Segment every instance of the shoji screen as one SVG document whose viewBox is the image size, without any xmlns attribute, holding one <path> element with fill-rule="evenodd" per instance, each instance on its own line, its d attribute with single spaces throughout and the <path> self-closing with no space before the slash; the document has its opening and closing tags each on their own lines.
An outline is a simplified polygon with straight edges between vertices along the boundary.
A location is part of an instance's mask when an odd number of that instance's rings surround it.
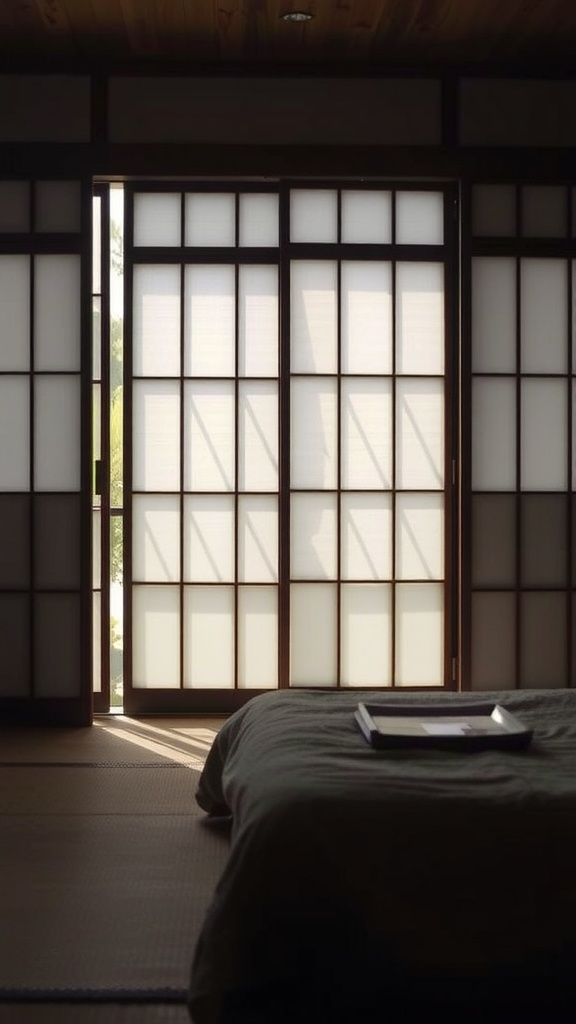
<svg viewBox="0 0 576 1024">
<path fill-rule="evenodd" d="M 0 182 L 0 708 L 63 721 L 90 720 L 89 523 L 87 511 L 86 458 L 90 414 L 82 405 L 82 387 L 89 354 L 83 347 L 83 207 L 81 182 L 73 181 Z"/>
<path fill-rule="evenodd" d="M 473 250 L 471 276 L 471 533 L 470 677 L 472 689 L 563 687 L 576 683 L 573 637 L 575 629 L 574 487 L 576 476 L 574 424 L 575 398 L 573 319 L 575 245 L 573 239 L 570 190 L 560 186 L 485 185 L 472 190 Z"/>
</svg>

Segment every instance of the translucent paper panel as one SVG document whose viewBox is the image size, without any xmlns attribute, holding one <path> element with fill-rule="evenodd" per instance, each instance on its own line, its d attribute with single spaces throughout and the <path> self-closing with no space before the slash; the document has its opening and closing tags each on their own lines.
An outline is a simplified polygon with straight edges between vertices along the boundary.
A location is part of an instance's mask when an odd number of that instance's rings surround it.
<svg viewBox="0 0 576 1024">
<path fill-rule="evenodd" d="M 137 688 L 178 688 L 180 684 L 180 668 L 179 664 L 180 642 L 180 595 L 178 586 L 135 586 L 132 590 L 133 686 Z"/>
<path fill-rule="evenodd" d="M 134 582 L 177 582 L 180 577 L 180 515 L 179 500 L 178 496 L 151 495 L 141 496 L 135 495 L 133 499 L 132 540 L 132 568 Z"/>
<path fill-rule="evenodd" d="M 210 266 L 186 266 L 185 276 L 185 374 L 200 376 L 233 376 L 235 372 L 235 272 L 233 266 L 220 265 Z"/>
<path fill-rule="evenodd" d="M 291 384 L 291 484 L 293 488 L 335 488 L 337 481 L 337 394 L 335 381 L 324 378 L 294 379 Z"/>
<path fill-rule="evenodd" d="M 338 364 L 337 353 L 337 264 L 332 261 L 292 261 L 291 266 L 291 369 L 293 373 L 336 373 Z"/>
<path fill-rule="evenodd" d="M 319 686 L 332 687 L 337 684 L 337 610 L 338 591 L 335 584 L 292 584 L 290 588 L 290 685 L 295 687 L 302 686 Z"/>
<path fill-rule="evenodd" d="M 383 262 L 356 262 L 342 261 L 341 268 L 341 367 L 343 373 L 390 373 L 392 369 L 392 313 L 391 264 Z"/>
<path fill-rule="evenodd" d="M 495 378 L 473 380 L 472 387 L 472 486 L 474 490 L 513 491 L 516 487 L 516 386 L 513 380 Z"/>
<path fill-rule="evenodd" d="M 321 494 L 292 494 L 290 530 L 291 544 L 291 564 L 290 571 L 292 579 L 335 579 L 337 572 L 337 495 Z"/>
<path fill-rule="evenodd" d="M 239 224 L 239 245 L 245 247 L 277 247 L 279 242 L 279 199 L 277 194 L 257 193 L 253 194 L 241 194 L 240 199 Z"/>
<path fill-rule="evenodd" d="M 238 486 L 241 491 L 275 491 L 278 485 L 278 386 L 276 382 L 250 382 L 240 382 L 238 400 L 239 404 L 238 413 L 239 446 L 238 463 Z"/>
<path fill-rule="evenodd" d="M 444 577 L 444 494 L 428 494 L 397 494 L 396 499 L 396 578 L 404 580 L 438 580 Z"/>
<path fill-rule="evenodd" d="M 566 373 L 568 361 L 568 278 L 566 261 L 553 259 L 526 259 L 521 261 L 521 370 L 525 373 Z"/>
<path fill-rule="evenodd" d="M 511 494 L 475 494 L 472 499 L 472 587 L 513 588 L 516 582 L 516 497 Z"/>
<path fill-rule="evenodd" d="M 277 376 L 279 365 L 279 346 L 278 271 L 277 266 L 259 266 L 244 266 L 239 269 L 238 371 L 240 376 Z"/>
<path fill-rule="evenodd" d="M 35 187 L 35 231 L 40 232 L 63 232 L 76 233 L 81 230 L 81 190 L 80 183 L 76 181 L 38 181 Z"/>
<path fill-rule="evenodd" d="M 0 186 L 0 232 L 7 233 L 18 232 L 27 232 L 30 228 L 30 187 L 27 182 L 19 181 L 1 181 Z"/>
<path fill-rule="evenodd" d="M 184 501 L 184 580 L 191 582 L 232 582 L 234 578 L 234 505 L 232 496 L 224 495 L 200 495 L 193 497 L 186 497 Z"/>
<path fill-rule="evenodd" d="M 356 192 L 352 190 L 342 191 L 342 209 L 341 213 L 342 223 L 342 241 L 356 243 L 384 243 L 392 241 L 392 197 L 390 192 Z"/>
<path fill-rule="evenodd" d="M 527 186 L 522 188 L 522 233 L 524 237 L 538 237 L 561 238 L 566 237 L 567 231 L 567 192 L 564 187 L 556 186 Z"/>
<path fill-rule="evenodd" d="M 392 576 L 392 499 L 390 494 L 352 494 L 342 493 L 341 498 L 341 575 L 344 580 L 389 580 Z"/>
<path fill-rule="evenodd" d="M 521 578 L 523 587 L 565 587 L 569 582 L 568 508 L 565 494 L 523 494 L 521 501 Z"/>
<path fill-rule="evenodd" d="M 516 371 L 516 262 L 513 258 L 480 257 L 472 259 L 472 368 L 475 373 L 511 373 Z"/>
<path fill-rule="evenodd" d="M 234 386 L 232 382 L 195 382 L 185 384 L 185 438 L 184 461 L 184 485 L 186 490 L 209 491 L 231 491 L 235 486 L 235 459 Z"/>
<path fill-rule="evenodd" d="M 189 688 L 232 688 L 234 684 L 234 591 L 232 587 L 206 587 L 186 587 L 184 602 L 184 687 Z"/>
<path fill-rule="evenodd" d="M 563 593 L 528 593 L 521 594 L 520 644 L 521 648 L 520 661 L 521 668 L 520 683 L 522 689 L 560 688 L 567 685 L 566 634 L 566 609 L 567 595 Z"/>
<path fill-rule="evenodd" d="M 185 200 L 185 245 L 190 246 L 234 246 L 236 241 L 235 232 L 235 197 L 233 193 L 213 194 L 206 194 L 198 193 L 186 195 Z"/>
<path fill-rule="evenodd" d="M 38 698 L 47 697 L 80 697 L 81 688 L 81 594 L 36 594 L 34 600 L 33 628 L 34 632 L 34 696 Z"/>
<path fill-rule="evenodd" d="M 181 200 L 179 194 L 145 193 L 139 193 L 134 196 L 134 246 L 179 246 L 181 242 Z"/>
<path fill-rule="evenodd" d="M 341 684 L 345 686 L 379 687 L 391 685 L 391 656 L 392 614 L 391 585 L 346 584 L 341 591 Z"/>
<path fill-rule="evenodd" d="M 34 584 L 37 589 L 68 590 L 79 589 L 81 585 L 81 514 L 80 497 L 76 495 L 35 495 L 33 507 L 33 526 Z"/>
<path fill-rule="evenodd" d="M 101 693 L 102 689 L 102 670 L 101 647 L 102 630 L 101 613 L 101 600 L 100 593 L 93 593 L 92 598 L 92 688 L 95 693 Z"/>
<path fill-rule="evenodd" d="M 444 604 L 442 584 L 399 584 L 396 588 L 396 681 L 397 685 L 418 686 L 438 686 L 444 683 L 443 654 Z"/>
<path fill-rule="evenodd" d="M 166 491 L 177 491 L 180 487 L 180 384 L 167 382 L 145 382 L 135 381 L 133 387 L 133 490 Z"/>
<path fill-rule="evenodd" d="M 25 697 L 30 695 L 31 685 L 30 675 L 31 645 L 30 637 L 31 615 L 29 599 L 28 595 L 18 594 L 0 594 L 0 663 L 2 667 L 0 674 L 0 697 Z"/>
<path fill-rule="evenodd" d="M 102 200 L 100 196 L 92 196 L 92 293 L 101 293 L 101 265 L 100 260 L 102 241 L 101 221 L 102 215 Z"/>
<path fill-rule="evenodd" d="M 241 587 L 238 592 L 238 686 L 242 688 L 276 688 L 278 684 L 278 597 L 276 588 L 262 587 Z"/>
<path fill-rule="evenodd" d="M 30 487 L 30 412 L 29 381 L 28 377 L 18 376 L 0 376 L 0 491 L 28 491 Z"/>
<path fill-rule="evenodd" d="M 0 336 L 2 340 L 0 347 L 0 371 L 27 371 L 30 365 L 30 257 L 23 255 L 0 255 Z"/>
<path fill-rule="evenodd" d="M 396 277 L 397 314 L 396 327 L 396 371 L 401 374 L 444 374 L 444 267 L 437 263 L 398 263 Z"/>
<path fill-rule="evenodd" d="M 444 477 L 444 385 L 442 380 L 422 380 L 406 379 L 397 381 L 396 400 L 397 435 L 396 452 L 396 486 L 403 489 L 438 489 L 443 487 Z"/>
<path fill-rule="evenodd" d="M 567 490 L 567 448 L 568 442 L 567 389 L 565 381 L 546 379 L 524 379 L 521 386 L 521 489 L 529 491 Z"/>
<path fill-rule="evenodd" d="M 516 681 L 515 658 L 515 637 L 516 617 L 514 593 L 487 593 L 472 594 L 472 617 L 471 672 L 472 690 L 502 690 L 513 689 Z"/>
<path fill-rule="evenodd" d="M 27 589 L 30 584 L 30 497 L 25 494 L 0 494 L 0 590 Z"/>
<path fill-rule="evenodd" d="M 514 186 L 508 185 L 474 185 L 472 191 L 472 226 L 473 234 L 477 236 L 508 237 L 514 236 L 516 221 L 516 190 Z"/>
<path fill-rule="evenodd" d="M 101 550 L 102 528 L 102 514 L 100 509 L 92 510 L 92 585 L 93 589 L 100 589 L 102 586 L 102 569 Z"/>
<path fill-rule="evenodd" d="M 80 257 L 71 255 L 35 257 L 34 354 L 36 371 L 78 371 L 80 363 Z"/>
<path fill-rule="evenodd" d="M 238 578 L 240 582 L 259 583 L 278 582 L 278 500 L 276 496 L 244 495 L 238 499 Z"/>
<path fill-rule="evenodd" d="M 178 376 L 180 372 L 180 320 L 181 304 L 180 267 L 171 265 L 139 265 L 134 268 L 133 283 L 133 376 Z"/>
<path fill-rule="evenodd" d="M 439 245 L 443 244 L 444 236 L 443 220 L 444 216 L 444 202 L 442 193 L 426 192 L 398 192 L 396 198 L 396 242 L 400 244 L 430 244 Z"/>
<path fill-rule="evenodd" d="M 34 419 L 35 435 L 34 458 L 34 483 L 36 491 L 79 491 L 81 484 L 80 474 L 81 466 L 80 435 L 80 379 L 75 376 L 36 377 L 34 399 Z"/>
<path fill-rule="evenodd" d="M 332 243 L 337 241 L 337 192 L 332 190 L 292 190 L 290 194 L 290 242 L 327 242 Z"/>
<path fill-rule="evenodd" d="M 342 379 L 341 390 L 341 455 L 342 487 L 349 489 L 379 489 L 392 487 L 392 382 L 388 380 L 364 378 Z"/>
</svg>

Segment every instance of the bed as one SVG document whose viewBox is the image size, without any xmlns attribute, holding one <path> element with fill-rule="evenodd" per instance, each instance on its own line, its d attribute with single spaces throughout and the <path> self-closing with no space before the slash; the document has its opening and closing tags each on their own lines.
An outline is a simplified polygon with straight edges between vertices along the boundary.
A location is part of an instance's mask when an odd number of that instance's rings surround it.
<svg viewBox="0 0 576 1024">
<path fill-rule="evenodd" d="M 538 1011 L 554 1023 L 576 1017 L 576 692 L 559 690 L 472 695 L 279 691 L 255 697 L 228 720 L 213 742 L 196 795 L 210 828 L 230 822 L 230 855 L 203 924 L 192 965 L 189 1006 L 193 1024 L 322 1024 L 397 1021 L 390 1007 L 402 1006 L 402 1020 L 419 1020 L 436 1012 L 446 1021 L 498 1020 Z M 461 700 L 500 703 L 534 732 L 526 750 L 445 751 L 436 749 L 374 750 L 361 733 L 353 716 L 359 701 L 458 705 Z"/>
</svg>

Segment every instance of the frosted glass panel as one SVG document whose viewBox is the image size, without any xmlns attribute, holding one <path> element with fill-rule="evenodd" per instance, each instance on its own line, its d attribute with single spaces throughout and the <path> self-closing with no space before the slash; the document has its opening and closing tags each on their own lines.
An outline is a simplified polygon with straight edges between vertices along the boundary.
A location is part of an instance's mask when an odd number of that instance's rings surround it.
<svg viewBox="0 0 576 1024">
<path fill-rule="evenodd" d="M 135 376 L 178 376 L 180 372 L 180 315 L 181 307 L 180 284 L 180 267 L 171 265 L 141 265 L 134 268 L 133 333 L 133 372 Z"/>
<path fill-rule="evenodd" d="M 516 616 L 515 607 L 516 595 L 507 593 L 478 593 L 472 595 L 472 631 L 471 670 L 472 690 L 508 690 L 514 688 L 516 679 L 515 662 L 515 636 Z"/>
<path fill-rule="evenodd" d="M 290 592 L 290 686 L 321 686 L 332 687 L 337 684 L 337 587 L 333 584 L 291 584 Z"/>
<path fill-rule="evenodd" d="M 396 452 L 397 486 L 404 489 L 442 489 L 444 482 L 444 386 L 441 380 L 406 380 L 397 380 L 397 448 Z"/>
<path fill-rule="evenodd" d="M 337 264 L 332 261 L 292 261 L 291 268 L 291 368 L 293 373 L 335 373 L 337 368 Z"/>
<path fill-rule="evenodd" d="M 232 587 L 207 587 L 186 587 L 184 607 L 184 687 L 189 688 L 232 688 L 234 684 L 234 591 Z"/>
<path fill-rule="evenodd" d="M 235 195 L 230 193 L 220 194 L 188 194 L 185 198 L 185 215 L 186 219 L 185 238 L 185 244 L 189 246 L 235 246 Z"/>
<path fill-rule="evenodd" d="M 403 374 L 444 374 L 444 270 L 442 265 L 437 263 L 398 263 L 397 268 L 396 284 L 397 300 L 397 325 L 396 372 Z"/>
<path fill-rule="evenodd" d="M 240 497 L 238 501 L 238 579 L 242 582 L 258 583 L 277 582 L 278 578 L 278 499 L 274 496 L 249 495 Z"/>
<path fill-rule="evenodd" d="M 242 376 L 274 376 L 278 375 L 279 355 L 278 267 L 273 266 L 242 266 L 239 271 L 238 373 Z"/>
<path fill-rule="evenodd" d="M 245 247 L 253 247 L 257 246 L 274 247 L 278 246 L 279 238 L 279 200 L 276 194 L 257 193 L 240 195 L 239 228 L 239 245 Z"/>
<path fill-rule="evenodd" d="M 564 187 L 552 186 L 527 186 L 522 189 L 522 236 L 562 238 L 567 236 L 567 192 Z"/>
<path fill-rule="evenodd" d="M 391 264 L 383 262 L 353 262 L 343 261 L 341 265 L 341 367 L 343 373 L 390 373 L 392 369 L 392 315 Z"/>
<path fill-rule="evenodd" d="M 399 584 L 396 589 L 396 681 L 398 685 L 419 686 L 441 686 L 444 681 L 443 656 L 443 586 L 439 584 Z"/>
<path fill-rule="evenodd" d="M 521 262 L 521 368 L 523 373 L 566 373 L 568 360 L 568 281 L 566 260 L 526 259 Z"/>
<path fill-rule="evenodd" d="M 80 595 L 72 594 L 41 594 L 34 597 L 34 697 L 79 697 L 81 681 L 81 657 L 80 648 L 81 634 Z"/>
<path fill-rule="evenodd" d="M 443 494 L 427 494 L 398 494 L 396 498 L 396 575 L 398 579 L 409 580 L 440 580 L 444 574 L 444 503 Z"/>
<path fill-rule="evenodd" d="M 143 382 L 135 381 L 133 387 L 133 486 L 135 490 L 176 491 L 180 486 L 180 387 L 178 383 L 160 382 Z"/>
<path fill-rule="evenodd" d="M 516 212 L 516 190 L 514 186 L 506 185 L 475 185 L 472 190 L 472 226 L 473 234 L 477 236 L 510 237 L 515 234 Z"/>
<path fill-rule="evenodd" d="M 1 181 L 0 186 L 0 232 L 27 232 L 30 228 L 30 187 L 27 182 L 17 181 Z"/>
<path fill-rule="evenodd" d="M 355 379 L 342 379 L 341 391 L 342 467 L 342 486 L 346 488 L 369 489 L 392 487 L 392 385 L 391 380 Z"/>
<path fill-rule="evenodd" d="M 186 305 L 185 310 L 185 372 L 190 375 L 205 376 L 233 376 L 235 371 L 235 272 L 233 266 L 188 266 L 185 272 Z"/>
<path fill-rule="evenodd" d="M 225 382 L 198 382 L 185 384 L 185 437 L 184 470 L 185 490 L 228 491 L 233 489 L 235 480 L 234 465 L 234 384 Z"/>
<path fill-rule="evenodd" d="M 151 194 L 135 194 L 134 199 L 134 246 L 179 246 L 181 242 L 181 202 L 179 194 L 149 193 Z"/>
<path fill-rule="evenodd" d="M 234 512 L 233 497 L 226 495 L 199 495 L 194 497 L 186 497 L 184 503 L 184 577 L 187 582 L 232 582 L 234 578 Z"/>
<path fill-rule="evenodd" d="M 12 376 L 0 377 L 0 491 L 28 491 L 30 487 L 30 414 L 29 381 L 28 377 Z"/>
<path fill-rule="evenodd" d="M 521 416 L 522 442 L 521 447 L 521 490 L 567 490 L 567 447 L 568 439 L 567 394 L 566 382 L 559 380 L 539 380 L 530 379 L 522 381 Z"/>
<path fill-rule="evenodd" d="M 291 520 L 290 524 L 291 542 L 291 579 L 335 579 L 337 571 L 337 495 L 319 494 L 293 494 L 291 498 Z"/>
<path fill-rule="evenodd" d="M 337 398 L 335 381 L 321 378 L 292 380 L 291 389 L 291 483 L 293 488 L 335 488 L 337 480 Z"/>
<path fill-rule="evenodd" d="M 177 688 L 180 684 L 179 654 L 180 650 L 180 601 L 179 588 L 175 586 L 135 586 L 132 591 L 133 673 L 133 686 L 137 688 Z"/>
<path fill-rule="evenodd" d="M 76 181 L 41 181 L 36 184 L 35 228 L 36 232 L 67 232 L 74 233 L 81 231 L 81 192 L 80 183 Z"/>
<path fill-rule="evenodd" d="M 516 399 L 515 380 L 496 379 L 474 379 L 472 386 L 472 485 L 475 490 L 513 491 L 516 487 Z"/>
<path fill-rule="evenodd" d="M 330 190 L 292 190 L 290 194 L 290 242 L 327 242 L 332 243 L 337 241 L 337 192 Z"/>
<path fill-rule="evenodd" d="M 392 214 L 391 193 L 382 191 L 364 191 L 344 190 L 341 197 L 341 240 L 345 243 L 390 243 L 392 239 Z"/>
<path fill-rule="evenodd" d="M 566 611 L 567 595 L 560 593 L 524 593 L 521 597 L 520 639 L 521 649 L 521 689 L 549 689 L 567 686 L 566 637 Z"/>
<path fill-rule="evenodd" d="M 35 263 L 35 306 L 34 315 L 35 331 L 34 346 L 36 371 L 77 371 L 80 366 L 80 256 L 57 256 L 36 256 Z"/>
<path fill-rule="evenodd" d="M 508 373 L 515 372 L 516 366 L 516 260 L 509 258 L 491 258 L 473 258 L 472 263 L 472 366 L 474 372 Z"/>
<path fill-rule="evenodd" d="M 133 579 L 137 582 L 177 582 L 180 575 L 180 520 L 179 497 L 148 495 L 133 497 L 132 548 Z"/>
<path fill-rule="evenodd" d="M 35 418 L 34 484 L 36 490 L 51 491 L 79 491 L 81 486 L 80 473 L 81 462 L 80 439 L 80 380 L 75 376 L 51 376 L 44 378 L 36 377 L 34 405 Z"/>
<path fill-rule="evenodd" d="M 30 260 L 28 256 L 20 255 L 0 256 L 0 336 L 2 340 L 0 347 L 0 371 L 27 371 L 30 365 Z"/>
<path fill-rule="evenodd" d="M 342 587 L 341 596 L 341 684 L 345 686 L 379 687 L 391 685 L 391 640 L 392 624 L 391 585 L 375 585 L 348 584 Z"/>
<path fill-rule="evenodd" d="M 238 594 L 238 685 L 242 688 L 276 688 L 278 684 L 278 600 L 276 588 L 260 587 L 240 587 Z"/>
<path fill-rule="evenodd" d="M 443 223 L 444 211 L 443 194 L 431 192 L 398 192 L 396 198 L 396 241 L 400 244 L 429 244 L 442 245 L 444 240 L 444 232 Z"/>
<path fill-rule="evenodd" d="M 355 580 L 389 580 L 392 575 L 392 495 L 382 494 L 344 494 L 341 497 L 341 573 L 343 579 Z"/>
<path fill-rule="evenodd" d="M 273 491 L 278 487 L 278 385 L 274 382 L 251 382 L 239 384 L 239 400 L 238 419 L 239 438 L 238 477 L 240 490 Z"/>
</svg>

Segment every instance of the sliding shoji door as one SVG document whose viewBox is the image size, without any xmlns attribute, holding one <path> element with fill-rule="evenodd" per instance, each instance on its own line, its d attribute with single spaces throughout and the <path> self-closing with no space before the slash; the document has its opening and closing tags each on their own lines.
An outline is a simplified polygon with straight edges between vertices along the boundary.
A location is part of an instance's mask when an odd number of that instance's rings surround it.
<svg viewBox="0 0 576 1024">
<path fill-rule="evenodd" d="M 0 710 L 6 715 L 73 723 L 89 723 L 91 714 L 90 561 L 90 411 L 89 407 L 90 327 L 83 298 L 89 284 L 90 190 L 77 181 L 0 182 Z"/>
<path fill-rule="evenodd" d="M 144 184 L 128 189 L 126 208 L 126 322 L 125 567 L 125 708 L 129 710 L 230 709 L 259 691 L 281 687 L 440 687 L 452 684 L 454 572 L 453 459 L 455 401 L 449 379 L 454 367 L 449 344 L 455 299 L 452 196 L 442 188 L 343 187 L 155 186 Z"/>
<path fill-rule="evenodd" d="M 561 186 L 478 185 L 472 190 L 471 329 L 470 380 L 471 480 L 470 532 L 467 537 L 470 603 L 466 615 L 467 680 L 472 689 L 545 688 L 570 686 L 576 683 L 575 630 L 575 464 L 574 261 L 576 250 L 573 226 L 571 189 Z"/>
</svg>

